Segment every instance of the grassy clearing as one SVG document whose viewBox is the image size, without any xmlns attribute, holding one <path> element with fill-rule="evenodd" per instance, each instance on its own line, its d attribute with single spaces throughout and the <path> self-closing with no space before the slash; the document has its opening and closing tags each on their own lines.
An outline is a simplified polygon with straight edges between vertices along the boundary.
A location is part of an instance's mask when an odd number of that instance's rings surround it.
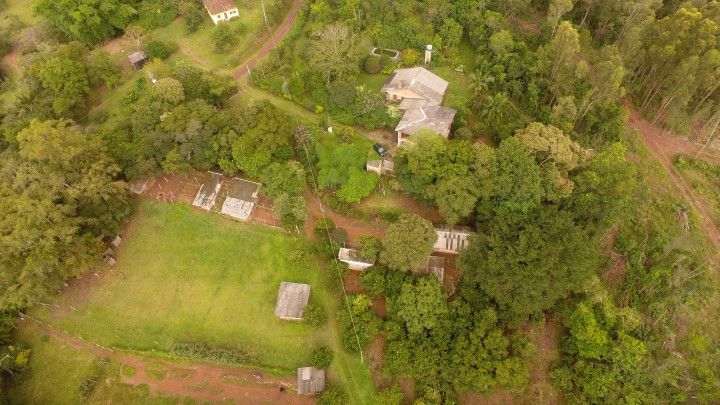
<svg viewBox="0 0 720 405">
<path fill-rule="evenodd" d="M 354 404 L 372 403 L 374 390 L 368 367 L 359 362 L 359 357 L 341 353 L 334 318 L 340 300 L 327 287 L 324 271 L 314 260 L 299 260 L 297 254 L 304 248 L 304 242 L 296 237 L 264 227 L 238 223 L 213 213 L 200 212 L 187 205 L 164 204 L 143 200 L 119 250 L 117 271 L 126 276 L 109 275 L 95 285 L 62 294 L 56 302 L 63 308 L 76 307 L 75 311 L 50 311 L 44 307 L 32 309 L 31 313 L 72 334 L 103 345 L 164 354 L 169 352 L 175 343 L 193 341 L 240 350 L 252 356 L 252 365 L 273 369 L 282 374 L 294 373 L 294 368 L 308 364 L 311 349 L 325 344 L 337 351 L 335 361 L 329 372 L 330 381 L 345 386 Z M 280 281 L 304 282 L 312 285 L 311 302 L 327 308 L 331 318 L 325 328 L 314 329 L 302 323 L 286 322 L 274 317 L 274 307 Z M 45 355 L 34 352 L 32 370 L 45 369 L 49 379 L 39 377 L 37 381 L 70 381 L 56 386 L 78 385 L 66 376 L 69 371 L 45 366 Z M 37 340 L 26 343 L 36 351 Z M 23 385 L 22 392 L 32 389 Z M 77 373 L 82 379 L 84 369 Z M 164 370 L 157 370 L 159 377 Z"/>
<path fill-rule="evenodd" d="M 108 281 L 88 291 L 83 298 L 61 296 L 58 303 L 62 306 L 74 305 L 78 311 L 60 315 L 40 311 L 49 321 L 62 329 L 103 345 L 168 352 L 176 342 L 196 341 L 244 350 L 261 365 L 292 370 L 307 361 L 309 347 L 321 341 L 323 334 L 303 324 L 279 321 L 273 314 L 277 290 L 281 281 L 308 282 L 313 288 L 312 300 L 327 307 L 328 296 L 321 291 L 321 274 L 316 265 L 304 266 L 295 264 L 291 258 L 301 243 L 285 234 L 262 227 L 235 223 L 216 214 L 200 213 L 186 205 L 168 205 L 144 201 L 140 204 L 133 229 L 119 253 L 117 270 L 127 277 L 108 277 Z"/>
<path fill-rule="evenodd" d="M 187 33 L 184 18 L 178 18 L 169 25 L 154 31 L 151 35 L 153 39 L 177 43 L 181 52 L 193 61 L 208 69 L 223 71 L 229 71 L 236 67 L 246 57 L 253 53 L 256 47 L 268 34 L 264 24 L 260 2 L 243 2 L 239 3 L 240 16 L 228 22 L 238 33 L 237 38 L 238 42 L 228 51 L 222 52 L 216 52 L 213 44 L 212 35 L 215 26 L 206 14 L 204 23 L 199 30 L 193 33 Z"/>
<path fill-rule="evenodd" d="M 0 23 L 4 17 L 13 15 L 18 17 L 20 21 L 27 25 L 34 25 L 39 21 L 39 17 L 36 16 L 33 11 L 33 2 L 25 0 L 6 0 L 7 4 L 4 11 L 0 12 Z"/>
<path fill-rule="evenodd" d="M 28 321 L 18 326 L 16 337 L 18 344 L 32 348 L 30 363 L 31 373 L 25 377 L 19 385 L 12 387 L 9 391 L 9 403 L 41 403 L 66 404 L 89 403 L 135 403 L 158 404 L 177 404 L 179 399 L 152 395 L 146 385 L 134 386 L 123 384 L 118 381 L 121 373 L 129 377 L 135 371 L 112 360 L 99 366 L 100 358 L 89 352 L 71 347 L 48 336 L 36 325 Z M 80 389 L 82 382 L 92 374 L 99 375 L 98 383 L 86 399 L 81 398 Z"/>
</svg>

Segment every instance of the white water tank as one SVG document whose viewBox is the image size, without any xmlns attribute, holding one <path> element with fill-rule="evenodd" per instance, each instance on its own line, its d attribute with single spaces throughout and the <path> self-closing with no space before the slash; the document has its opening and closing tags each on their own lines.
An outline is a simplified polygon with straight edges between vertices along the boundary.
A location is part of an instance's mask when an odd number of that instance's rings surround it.
<svg viewBox="0 0 720 405">
<path fill-rule="evenodd" d="M 432 45 L 428 44 L 426 47 L 425 54 L 424 62 L 425 64 L 429 64 L 431 60 L 432 54 Z"/>
</svg>

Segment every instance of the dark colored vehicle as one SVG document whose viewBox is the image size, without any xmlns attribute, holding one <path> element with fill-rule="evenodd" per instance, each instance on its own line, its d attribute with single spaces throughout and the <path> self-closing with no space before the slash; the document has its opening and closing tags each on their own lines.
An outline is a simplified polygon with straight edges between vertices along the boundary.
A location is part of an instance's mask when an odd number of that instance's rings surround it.
<svg viewBox="0 0 720 405">
<path fill-rule="evenodd" d="M 377 143 L 373 145 L 374 149 L 381 157 L 385 157 L 387 155 L 387 151 L 381 144 Z"/>
</svg>

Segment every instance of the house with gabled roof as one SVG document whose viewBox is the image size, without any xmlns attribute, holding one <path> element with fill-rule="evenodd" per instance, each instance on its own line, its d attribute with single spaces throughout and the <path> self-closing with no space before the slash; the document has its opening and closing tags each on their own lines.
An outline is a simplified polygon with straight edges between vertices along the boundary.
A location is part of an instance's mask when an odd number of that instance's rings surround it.
<svg viewBox="0 0 720 405">
<path fill-rule="evenodd" d="M 400 103 L 399 108 L 405 112 L 395 130 L 398 136 L 398 147 L 407 144 L 413 144 L 407 138 L 424 130 L 439 134 L 445 138 L 449 137 L 452 123 L 456 114 L 456 110 L 441 105 L 449 83 L 423 67 L 396 70 L 383 87 L 381 91 L 385 93 L 388 101 Z"/>
<path fill-rule="evenodd" d="M 230 20 L 239 16 L 239 12 L 234 0 L 203 0 L 203 4 L 216 25 L 222 21 Z"/>
</svg>

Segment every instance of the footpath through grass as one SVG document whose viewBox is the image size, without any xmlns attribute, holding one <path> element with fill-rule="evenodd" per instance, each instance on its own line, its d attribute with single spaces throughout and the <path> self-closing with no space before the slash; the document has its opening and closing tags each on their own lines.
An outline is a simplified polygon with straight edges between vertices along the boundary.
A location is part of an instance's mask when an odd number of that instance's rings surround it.
<svg viewBox="0 0 720 405">
<path fill-rule="evenodd" d="M 308 364 L 312 348 L 327 345 L 337 352 L 335 361 L 329 372 L 329 381 L 345 386 L 353 403 L 372 403 L 374 390 L 368 366 L 359 362 L 359 356 L 341 353 L 334 319 L 340 303 L 337 285 L 331 285 L 319 264 L 313 259 L 300 259 L 307 247 L 302 238 L 257 225 L 238 223 L 215 213 L 201 212 L 189 206 L 142 200 L 120 247 L 115 274 L 107 274 L 89 286 L 75 287 L 61 294 L 56 301 L 60 308 L 36 307 L 30 313 L 71 334 L 100 345 L 161 354 L 169 353 L 177 342 L 196 342 L 243 351 L 252 358 L 250 366 L 258 366 L 287 375 Z M 280 321 L 273 314 L 280 281 L 308 283 L 311 287 L 311 303 L 321 305 L 331 313 L 328 323 L 324 328 L 313 328 L 303 323 Z M 54 352 L 47 344 L 20 334 L 19 342 L 33 348 L 33 370 L 42 369 L 50 380 L 62 380 L 67 370 L 55 370 L 44 362 L 61 362 L 74 354 L 58 352 L 49 357 L 43 351 Z M 34 378 L 25 384 L 36 384 Z"/>
</svg>

